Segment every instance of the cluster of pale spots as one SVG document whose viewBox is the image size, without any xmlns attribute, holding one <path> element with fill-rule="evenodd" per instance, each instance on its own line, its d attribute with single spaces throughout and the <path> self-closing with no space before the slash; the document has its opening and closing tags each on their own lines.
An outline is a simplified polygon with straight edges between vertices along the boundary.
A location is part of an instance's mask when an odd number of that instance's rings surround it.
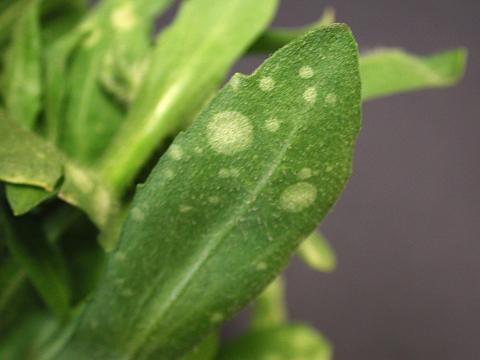
<svg viewBox="0 0 480 360">
<path fill-rule="evenodd" d="M 221 321 L 243 306 L 268 283 L 285 263 L 299 241 L 307 236 L 331 206 L 341 191 L 349 174 L 352 147 L 359 123 L 360 87 L 355 45 L 349 32 L 338 28 L 310 33 L 306 38 L 279 51 L 251 76 L 236 76 L 199 115 L 188 130 L 178 136 L 152 172 L 144 186 L 136 193 L 132 209 L 124 227 L 117 254 L 125 254 L 126 262 L 112 256 L 98 293 L 83 318 L 83 325 L 75 338 L 80 342 L 85 335 L 106 349 L 119 345 L 128 351 L 146 351 L 150 348 L 175 351 L 170 339 L 183 338 L 193 342 L 213 324 Z M 130 306 L 111 294 L 140 294 L 130 297 Z M 87 324 L 90 319 L 100 319 L 94 332 Z M 128 323 L 128 332 L 115 332 L 124 325 Z M 164 352 L 164 358 L 175 358 L 177 354 Z M 105 307 L 115 311 L 104 312 Z"/>
<path fill-rule="evenodd" d="M 255 134 L 254 127 L 251 120 L 241 112 L 235 111 L 222 111 L 213 115 L 207 126 L 206 134 L 208 142 L 208 148 L 220 155 L 231 156 L 248 149 L 254 140 Z M 307 182 L 303 181 L 287 187 L 279 198 L 279 205 L 286 212 L 299 212 L 311 206 L 315 201 L 317 194 L 315 186 Z M 272 76 L 263 76 L 258 81 L 258 88 L 264 92 L 270 92 L 274 90 L 276 82 Z M 302 95 L 307 107 L 315 104 L 317 97 L 317 89 L 313 86 L 308 86 Z M 264 122 L 264 129 L 272 134 L 280 130 L 281 123 L 277 117 L 269 117 Z M 219 178 L 235 178 L 241 176 L 238 168 L 221 168 L 218 172 Z M 298 77 L 306 80 L 311 79 L 316 73 L 310 65 L 304 65 L 298 69 Z M 169 157 L 175 161 L 183 159 L 183 150 L 178 144 L 172 144 L 169 150 Z M 302 168 L 298 174 L 298 179 L 305 180 L 313 176 L 311 168 Z M 234 91 L 238 91 L 242 80 L 241 76 L 235 75 L 229 84 Z M 170 168 L 165 168 L 163 175 L 165 179 L 170 180 L 174 179 L 174 171 Z M 328 94 L 324 103 L 333 104 L 336 100 L 336 94 Z M 220 198 L 216 196 L 209 199 L 209 203 L 216 204 L 220 203 Z M 193 151 L 197 154 L 203 154 L 203 148 L 197 146 Z M 179 212 L 186 212 L 185 208 L 192 209 L 188 205 L 182 205 Z"/>
</svg>

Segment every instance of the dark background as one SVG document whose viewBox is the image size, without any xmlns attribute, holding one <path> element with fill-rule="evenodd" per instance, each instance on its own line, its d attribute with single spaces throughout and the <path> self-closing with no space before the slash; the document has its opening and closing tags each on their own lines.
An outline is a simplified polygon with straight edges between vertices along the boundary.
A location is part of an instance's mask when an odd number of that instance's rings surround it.
<svg viewBox="0 0 480 360">
<path fill-rule="evenodd" d="M 326 4 L 334 5 L 339 21 L 349 23 L 363 51 L 380 45 L 402 47 L 414 53 L 425 54 L 457 46 L 466 46 L 469 50 L 469 64 L 465 78 L 458 87 L 412 93 L 365 103 L 363 129 L 358 142 L 354 164 L 354 174 L 339 202 L 321 226 L 336 250 L 339 260 L 339 269 L 331 275 L 315 273 L 295 259 L 287 271 L 289 307 L 292 319 L 311 323 L 323 331 L 335 345 L 335 360 L 480 360 L 480 169 L 479 165 L 480 143 L 480 70 L 478 65 L 480 48 L 480 2 L 476 0 L 410 0 L 396 1 L 374 0 L 284 0 L 274 25 L 287 26 L 301 25 L 316 20 Z M 259 62 L 259 58 L 250 58 L 239 63 L 234 70 L 249 73 Z M 245 320 L 237 319 L 227 326 L 227 336 L 237 332 Z"/>
</svg>

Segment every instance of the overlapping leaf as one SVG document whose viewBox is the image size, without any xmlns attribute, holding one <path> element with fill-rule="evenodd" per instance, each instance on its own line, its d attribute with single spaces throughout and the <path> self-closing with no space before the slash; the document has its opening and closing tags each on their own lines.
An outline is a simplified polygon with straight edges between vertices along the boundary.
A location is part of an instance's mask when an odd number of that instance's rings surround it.
<svg viewBox="0 0 480 360">
<path fill-rule="evenodd" d="M 87 356 L 93 359 L 115 358 L 132 359 L 172 359 L 182 354 L 210 330 L 242 307 L 266 286 L 286 263 L 293 250 L 315 227 L 339 196 L 350 174 L 353 145 L 360 126 L 360 84 L 356 44 L 347 26 L 336 25 L 310 33 L 279 51 L 250 77 L 235 76 L 199 116 L 188 131 L 178 137 L 152 173 L 145 185 L 138 190 L 118 248 L 109 260 L 106 273 L 69 344 L 58 358 L 80 359 Z"/>
<path fill-rule="evenodd" d="M 48 243 L 44 237 L 37 220 L 27 218 L 17 219 L 13 219 L 3 209 L 0 215 L 0 224 L 2 228 L 2 236 L 6 237 L 8 247 L 15 258 L 23 267 L 31 280 L 50 308 L 59 315 L 66 315 L 69 308 L 70 300 L 70 285 L 68 279 L 66 267 L 62 257 L 56 248 Z"/>
<path fill-rule="evenodd" d="M 159 36 L 156 47 L 151 55 L 146 77 L 140 86 L 133 101 L 124 126 L 120 130 L 107 152 L 101 168 L 105 178 L 117 188 L 121 190 L 128 186 L 152 153 L 165 139 L 187 125 L 219 85 L 232 64 L 255 39 L 269 23 L 276 9 L 277 0 L 214 0 L 191 0 L 183 3 L 174 23 Z"/>
<path fill-rule="evenodd" d="M 132 1 L 123 0 L 119 1 L 108 0 L 101 3 L 91 16 L 74 30 L 59 41 L 48 53 L 48 58 L 52 60 L 48 65 L 48 90 L 47 115 L 50 137 L 59 143 L 69 156 L 84 162 L 93 163 L 103 151 L 118 127 L 123 117 L 122 108 L 103 91 L 100 81 L 102 73 L 113 71 L 115 61 L 123 61 L 133 68 L 143 61 L 142 57 L 148 53 L 151 31 L 154 16 L 170 4 L 171 0 L 154 1 L 150 0 Z"/>
<path fill-rule="evenodd" d="M 68 160 L 51 145 L 33 133 L 0 116 L 0 168 L 0 181 L 21 185 L 33 186 L 39 189 L 32 190 L 37 194 L 26 198 L 19 198 L 25 194 L 18 195 L 12 203 L 15 211 L 19 213 L 23 213 L 36 204 L 35 199 L 41 200 L 49 196 L 50 191 L 57 191 L 59 197 L 71 204 L 79 207 L 85 211 L 99 227 L 105 226 L 117 207 L 117 201 L 115 197 L 92 172 L 75 164 Z"/>
</svg>

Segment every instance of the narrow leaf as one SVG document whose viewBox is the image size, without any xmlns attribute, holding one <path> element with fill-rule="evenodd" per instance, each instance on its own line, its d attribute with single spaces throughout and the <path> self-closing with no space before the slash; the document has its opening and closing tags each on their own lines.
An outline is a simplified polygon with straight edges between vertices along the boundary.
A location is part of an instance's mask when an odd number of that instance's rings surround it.
<svg viewBox="0 0 480 360">
<path fill-rule="evenodd" d="M 333 353 L 332 348 L 329 342 L 313 329 L 303 325 L 293 325 L 286 327 L 282 327 L 260 331 L 252 332 L 229 344 L 222 348 L 217 360 L 267 360 L 271 359 L 286 360 L 298 359 L 325 360 L 329 360 L 333 359 Z"/>
<path fill-rule="evenodd" d="M 2 93 L 5 100 L 5 109 L 9 118 L 21 124 L 30 129 L 34 126 L 40 107 L 41 83 L 41 56 L 40 41 L 39 18 L 39 0 L 31 0 L 21 15 L 17 20 L 13 30 L 13 34 L 10 47 L 7 52 L 5 62 L 5 72 L 6 76 L 3 82 Z"/>
<path fill-rule="evenodd" d="M 326 238 L 321 233 L 315 232 L 302 242 L 299 248 L 298 252 L 302 260 L 313 269 L 324 272 L 332 272 L 336 267 L 336 256 L 334 251 Z"/>
<path fill-rule="evenodd" d="M 0 222 L 7 240 L 7 244 L 12 254 L 18 262 L 22 264 L 31 280 L 40 294 L 51 309 L 57 314 L 61 316 L 66 314 L 69 308 L 70 294 L 70 287 L 65 264 L 58 250 L 48 243 L 41 232 L 38 228 L 38 219 L 22 218 L 13 219 L 3 211 L 0 215 Z"/>
<path fill-rule="evenodd" d="M 146 72 L 148 76 L 143 81 L 132 104 L 124 126 L 120 130 L 106 154 L 101 169 L 106 180 L 120 190 L 127 187 L 157 147 L 168 137 L 187 125 L 222 81 L 229 68 L 233 63 L 268 24 L 276 8 L 277 0 L 191 0 L 183 3 L 174 23 L 160 35 Z"/>
<path fill-rule="evenodd" d="M 301 240 L 311 233 L 339 196 L 351 172 L 352 149 L 360 126 L 360 84 L 356 43 L 346 25 L 335 25 L 309 34 L 282 49 L 268 60 L 251 76 L 235 76 L 201 113 L 188 130 L 177 138 L 155 168 L 145 185 L 138 189 L 117 249 L 109 258 L 106 272 L 73 337 L 59 358 L 79 359 L 86 356 L 95 359 L 111 358 L 134 359 L 172 359 L 180 356 L 207 333 L 255 297 L 278 273 Z"/>
<path fill-rule="evenodd" d="M 462 76 L 464 72 L 466 61 L 466 49 L 457 49 L 431 55 L 427 57 L 420 57 L 411 55 L 399 49 L 380 49 L 364 55 L 361 59 L 360 64 L 360 69 L 362 81 L 362 96 L 364 100 L 385 96 L 397 93 L 415 90 L 424 88 L 445 87 L 455 84 Z"/>
</svg>

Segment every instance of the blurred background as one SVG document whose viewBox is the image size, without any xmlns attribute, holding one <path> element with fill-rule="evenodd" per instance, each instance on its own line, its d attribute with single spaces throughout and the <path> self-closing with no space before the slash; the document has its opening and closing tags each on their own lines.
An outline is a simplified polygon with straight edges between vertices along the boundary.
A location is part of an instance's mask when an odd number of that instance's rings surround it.
<svg viewBox="0 0 480 360">
<path fill-rule="evenodd" d="M 373 0 L 284 0 L 274 24 L 278 26 L 296 26 L 316 21 L 327 4 L 335 7 L 338 21 L 350 24 L 363 52 L 378 46 L 401 47 L 416 54 L 426 54 L 458 46 L 466 46 L 469 50 L 469 63 L 465 78 L 459 86 L 447 89 L 418 92 L 365 103 L 363 127 L 357 146 L 353 175 L 343 196 L 321 226 L 337 253 L 340 267 L 332 274 L 326 275 L 313 272 L 295 259 L 287 270 L 289 311 L 293 320 L 311 323 L 321 330 L 335 344 L 335 360 L 458 360 L 479 360 L 480 352 L 478 323 L 480 319 L 480 71 L 479 63 L 480 47 L 479 21 L 480 3 L 476 0 L 411 0 L 395 1 Z M 249 73 L 261 62 L 261 58 L 249 58 L 238 63 L 234 71 Z M 240 331 L 245 322 L 244 316 L 229 323 L 224 331 L 227 337 Z"/>
</svg>

